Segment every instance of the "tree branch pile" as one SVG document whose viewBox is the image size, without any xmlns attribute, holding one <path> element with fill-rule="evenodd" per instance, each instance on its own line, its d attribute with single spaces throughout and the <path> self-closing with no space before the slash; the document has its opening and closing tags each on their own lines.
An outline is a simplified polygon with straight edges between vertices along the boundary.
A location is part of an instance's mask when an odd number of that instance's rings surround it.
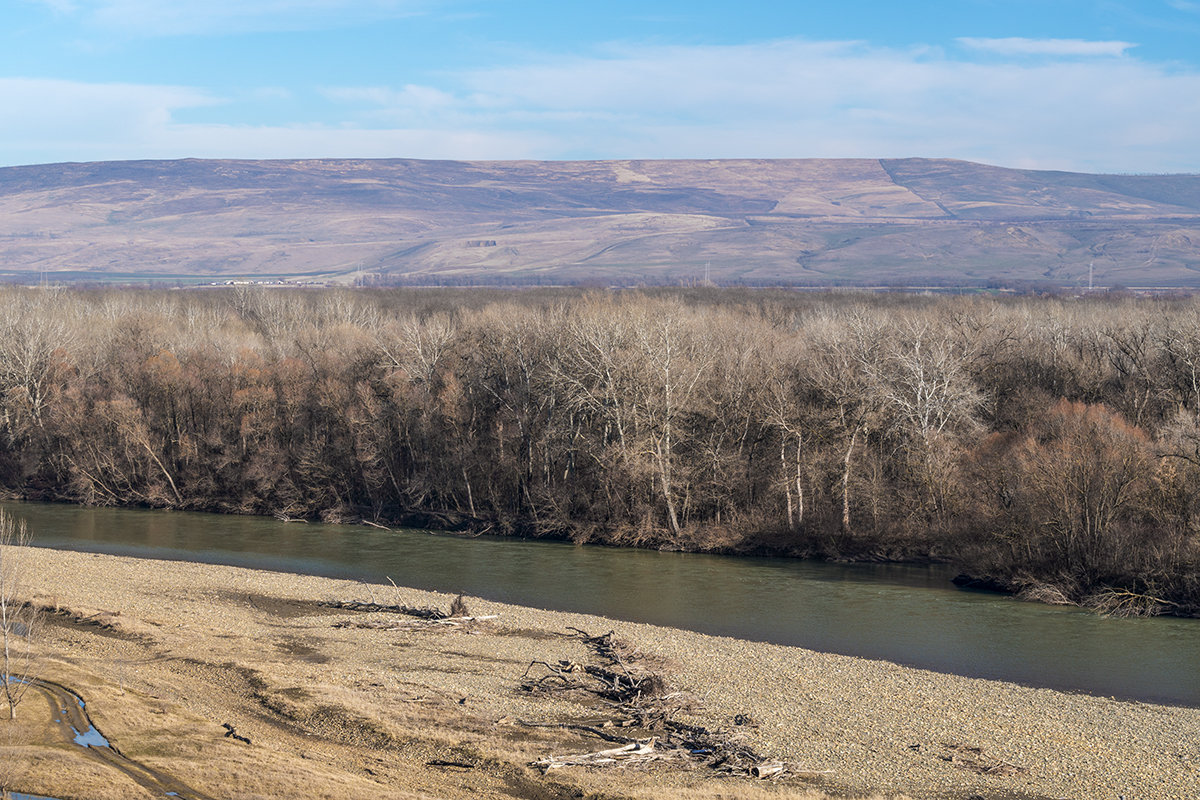
<svg viewBox="0 0 1200 800">
<path fill-rule="evenodd" d="M 325 607 L 368 613 L 385 613 L 399 615 L 410 619 L 390 619 L 363 621 L 341 621 L 334 624 L 334 628 L 361 628 L 385 630 L 420 630 L 451 629 L 469 626 L 481 621 L 496 619 L 499 615 L 471 615 L 468 610 L 461 594 L 452 601 L 448 612 L 431 606 L 421 607 L 397 604 L 393 605 L 356 601 L 334 601 L 323 603 Z"/>
<path fill-rule="evenodd" d="M 786 774 L 813 773 L 767 758 L 746 745 L 744 732 L 709 728 L 683 721 L 678 716 L 696 707 L 695 699 L 684 693 L 671 690 L 664 676 L 646 665 L 643 655 L 610 632 L 597 637 L 578 629 L 571 629 L 600 663 L 580 664 L 569 660 L 532 661 L 522 677 L 521 691 L 545 695 L 572 692 L 595 698 L 603 717 L 586 723 L 520 723 L 530 727 L 555 727 L 575 731 L 618 745 L 590 753 L 548 756 L 532 764 L 543 771 L 573 766 L 643 767 L 669 761 L 733 776 L 776 778 Z M 754 724 L 747 715 L 739 714 L 733 724 L 747 728 Z"/>
</svg>

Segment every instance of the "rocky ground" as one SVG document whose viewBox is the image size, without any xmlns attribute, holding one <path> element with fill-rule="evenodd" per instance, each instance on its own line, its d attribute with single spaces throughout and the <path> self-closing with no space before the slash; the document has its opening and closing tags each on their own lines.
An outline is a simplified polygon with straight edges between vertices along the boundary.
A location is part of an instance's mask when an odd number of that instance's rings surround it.
<svg viewBox="0 0 1200 800">
<path fill-rule="evenodd" d="M 0 781 L 22 792 L 88 800 L 163 796 L 203 798 L 687 798 L 828 797 L 1159 799 L 1200 797 L 1200 710 L 1117 701 L 926 672 L 896 665 L 592 617 L 507 606 L 466 597 L 469 623 L 432 622 L 379 607 L 450 608 L 450 597 L 401 588 L 217 566 L 28 549 L 19 553 L 28 585 L 46 611 L 37 651 L 43 684 L 27 694 L 15 724 L 0 719 Z M 60 709 L 64 690 L 78 694 L 96 728 L 119 754 L 74 745 Z M 551 758 L 582 755 L 654 738 L 648 746 L 596 763 L 548 768 Z M 713 752 L 730 756 L 722 767 L 784 769 L 770 779 L 725 774 Z M 645 681 L 645 696 L 610 693 L 612 675 Z M 612 630 L 620 647 L 606 651 L 583 638 Z"/>
</svg>

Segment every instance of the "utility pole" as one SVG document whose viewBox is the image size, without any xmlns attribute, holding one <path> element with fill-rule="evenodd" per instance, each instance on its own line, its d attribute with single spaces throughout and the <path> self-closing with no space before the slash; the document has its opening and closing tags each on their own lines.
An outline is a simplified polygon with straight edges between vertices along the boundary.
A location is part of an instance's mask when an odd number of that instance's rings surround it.
<svg viewBox="0 0 1200 800">
<path fill-rule="evenodd" d="M 1093 291 L 1094 285 L 1093 281 L 1094 275 L 1094 262 L 1089 262 L 1089 283 L 1088 290 L 1089 292 Z"/>
</svg>

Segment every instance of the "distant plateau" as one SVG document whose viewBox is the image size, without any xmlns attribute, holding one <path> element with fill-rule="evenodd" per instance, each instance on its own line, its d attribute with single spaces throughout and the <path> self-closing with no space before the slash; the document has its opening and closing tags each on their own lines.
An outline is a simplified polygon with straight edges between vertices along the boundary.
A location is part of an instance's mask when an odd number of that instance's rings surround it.
<svg viewBox="0 0 1200 800">
<path fill-rule="evenodd" d="M 410 160 L 146 161 L 58 164 L 0 168 L 0 281 L 193 284 L 237 281 L 379 285 L 650 285 L 699 283 L 776 286 L 917 286 L 1200 287 L 1200 175 L 1104 175 L 1010 169 L 952 160 L 910 159 L 674 160 L 559 162 L 470 162 Z"/>
</svg>

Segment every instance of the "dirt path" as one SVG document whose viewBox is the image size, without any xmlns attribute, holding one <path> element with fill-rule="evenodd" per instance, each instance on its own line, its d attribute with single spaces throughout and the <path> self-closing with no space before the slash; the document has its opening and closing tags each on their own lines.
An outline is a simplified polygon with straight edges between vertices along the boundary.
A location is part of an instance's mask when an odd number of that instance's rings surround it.
<svg viewBox="0 0 1200 800">
<path fill-rule="evenodd" d="M 157 795 L 176 797 L 182 800 L 215 800 L 212 796 L 198 791 L 159 771 L 124 756 L 96 727 L 87 711 L 85 700 L 74 690 L 48 680 L 36 679 L 30 682 L 30 691 L 41 696 L 52 709 L 49 726 L 59 734 L 59 743 L 77 745 L 85 756 L 97 760 L 121 773 L 148 791 Z"/>
</svg>

